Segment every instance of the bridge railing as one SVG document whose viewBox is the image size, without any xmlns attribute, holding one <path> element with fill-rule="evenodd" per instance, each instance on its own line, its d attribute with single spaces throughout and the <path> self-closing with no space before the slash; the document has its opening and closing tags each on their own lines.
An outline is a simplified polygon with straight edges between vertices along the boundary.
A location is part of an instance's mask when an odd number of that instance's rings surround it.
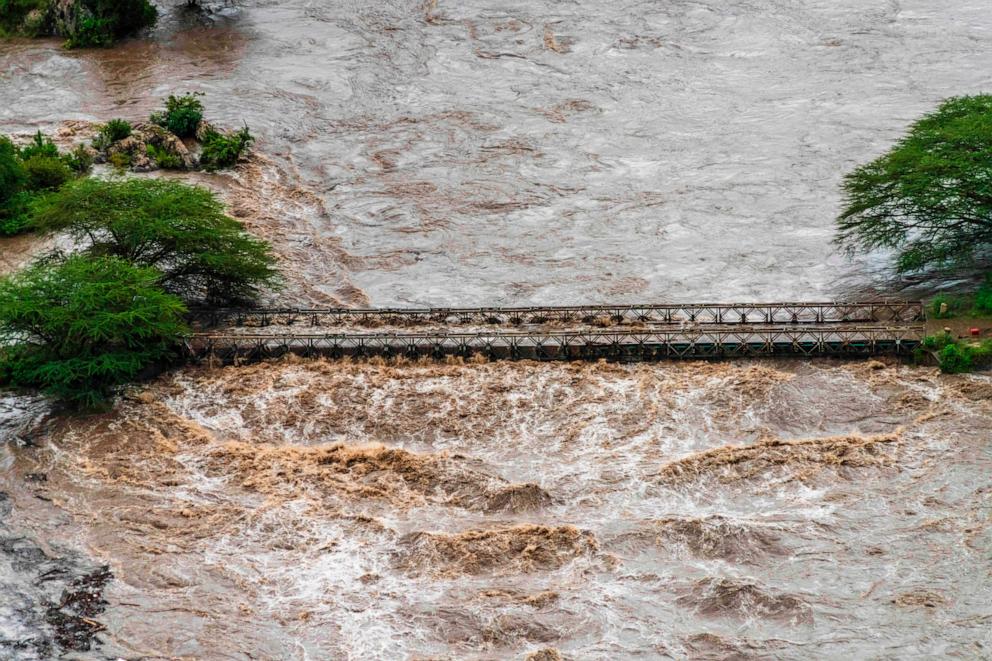
<svg viewBox="0 0 992 661">
<path fill-rule="evenodd" d="M 404 327 L 427 326 L 486 326 L 581 325 L 604 327 L 624 325 L 747 324 L 908 323 L 925 321 L 925 310 L 922 302 L 875 301 L 871 302 L 773 303 L 752 304 L 738 303 L 562 306 L 527 307 L 424 308 L 269 308 L 245 309 L 222 308 L 194 310 L 191 315 L 198 328 L 225 326 L 344 326 L 374 328 L 384 326 Z"/>
<path fill-rule="evenodd" d="M 609 358 L 633 360 L 653 360 L 667 358 L 695 358 L 785 354 L 800 355 L 866 355 L 886 353 L 903 354 L 911 352 L 923 340 L 924 328 L 922 324 L 851 326 L 837 324 L 829 326 L 798 325 L 776 326 L 721 326 L 647 330 L 635 329 L 536 332 L 527 331 L 401 333 L 394 332 L 301 334 L 293 333 L 201 333 L 190 336 L 187 345 L 191 354 L 199 358 L 212 357 L 225 362 L 266 358 L 285 354 L 341 356 L 349 355 L 468 356 L 479 353 L 492 358 L 528 358 L 550 360 Z"/>
</svg>

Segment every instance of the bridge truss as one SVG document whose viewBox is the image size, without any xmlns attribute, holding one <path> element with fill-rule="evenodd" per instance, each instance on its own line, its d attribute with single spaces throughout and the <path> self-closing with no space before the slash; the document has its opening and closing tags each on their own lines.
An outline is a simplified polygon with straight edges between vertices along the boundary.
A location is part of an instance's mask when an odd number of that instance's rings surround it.
<svg viewBox="0 0 992 661">
<path fill-rule="evenodd" d="M 759 304 L 736 303 L 519 307 L 439 308 L 387 308 L 365 309 L 343 308 L 309 308 L 207 309 L 194 311 L 192 317 L 197 327 L 201 329 L 229 326 L 253 327 L 282 326 L 414 327 L 419 326 L 489 326 L 508 327 L 542 325 L 580 325 L 606 327 L 622 325 L 749 324 L 905 324 L 925 321 L 925 312 L 921 302 L 877 301 L 853 303 L 836 302 L 810 303 L 795 302 Z"/>
<path fill-rule="evenodd" d="M 419 357 L 472 356 L 478 353 L 490 359 L 576 360 L 601 358 L 628 361 L 643 361 L 679 358 L 724 358 L 744 356 L 794 355 L 799 356 L 829 355 L 846 356 L 910 353 L 923 340 L 924 326 L 916 323 L 897 325 L 737 325 L 704 325 L 675 329 L 632 329 L 569 331 L 411 332 L 343 333 L 198 333 L 188 338 L 187 347 L 192 356 L 232 363 L 276 357 L 291 353 L 304 356 L 367 356 L 371 355 Z"/>
</svg>

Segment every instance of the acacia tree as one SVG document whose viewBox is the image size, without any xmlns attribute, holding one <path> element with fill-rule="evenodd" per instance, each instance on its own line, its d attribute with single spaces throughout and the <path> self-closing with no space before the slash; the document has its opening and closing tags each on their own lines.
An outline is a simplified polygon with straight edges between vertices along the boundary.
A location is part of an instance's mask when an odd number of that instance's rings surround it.
<svg viewBox="0 0 992 661">
<path fill-rule="evenodd" d="M 59 262 L 39 263 L 20 273 L 0 281 L 0 385 L 34 388 L 75 405 L 90 407 L 104 403 L 117 387 L 137 376 L 149 366 L 167 359 L 173 351 L 178 340 L 187 330 L 182 320 L 186 310 L 178 298 L 161 290 L 157 283 L 160 274 L 153 269 L 135 267 L 116 257 L 93 258 L 77 255 Z"/>
<path fill-rule="evenodd" d="M 843 187 L 846 194 L 845 207 L 838 220 L 837 242 L 851 251 L 869 251 L 881 248 L 897 250 L 896 267 L 902 272 L 967 263 L 980 253 L 992 247 L 992 94 L 952 98 L 942 103 L 937 110 L 914 123 L 907 134 L 890 151 L 873 161 L 856 169 L 845 177 Z"/>
<path fill-rule="evenodd" d="M 160 273 L 158 282 L 165 289 L 188 301 L 220 304 L 251 300 L 262 288 L 277 285 L 275 261 L 268 244 L 248 235 L 240 223 L 226 215 L 220 201 L 208 190 L 174 181 L 151 179 L 104 180 L 85 179 L 70 184 L 54 195 L 35 213 L 34 224 L 41 230 L 66 231 L 85 245 L 86 254 L 115 256 L 136 265 L 156 268 Z"/>
</svg>

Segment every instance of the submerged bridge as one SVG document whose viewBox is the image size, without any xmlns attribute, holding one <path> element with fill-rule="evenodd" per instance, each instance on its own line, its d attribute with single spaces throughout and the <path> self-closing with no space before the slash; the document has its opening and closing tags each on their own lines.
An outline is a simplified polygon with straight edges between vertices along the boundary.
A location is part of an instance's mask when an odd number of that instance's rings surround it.
<svg viewBox="0 0 992 661">
<path fill-rule="evenodd" d="M 194 311 L 193 321 L 196 331 L 187 339 L 187 348 L 194 357 L 233 362 L 257 360 L 287 354 L 332 356 L 471 356 L 480 354 L 490 359 L 585 360 L 602 358 L 625 361 L 644 361 L 677 358 L 718 358 L 779 355 L 849 355 L 908 354 L 919 345 L 925 335 L 925 311 L 921 302 L 874 301 L 858 303 L 812 303 L 562 306 L 537 307 L 328 309 L 294 308 L 222 309 Z"/>
</svg>

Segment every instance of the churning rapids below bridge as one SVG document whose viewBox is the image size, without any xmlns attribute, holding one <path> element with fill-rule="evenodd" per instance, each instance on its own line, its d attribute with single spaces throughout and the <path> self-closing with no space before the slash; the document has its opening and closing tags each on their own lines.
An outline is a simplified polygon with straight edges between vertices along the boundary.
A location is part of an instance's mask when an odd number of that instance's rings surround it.
<svg viewBox="0 0 992 661">
<path fill-rule="evenodd" d="M 639 365 L 287 363 L 181 370 L 128 395 L 113 414 L 68 420 L 33 398 L 0 397 L 0 658 L 43 659 L 99 630 L 100 646 L 73 654 L 84 659 L 522 658 L 546 649 L 571 659 L 988 657 L 991 645 L 992 382 L 986 377 L 946 377 L 920 367 L 818 361 Z M 880 153 L 910 121 L 947 96 L 987 90 L 992 63 L 992 17 L 986 0 L 616 1 L 611 2 L 328 0 L 245 1 L 204 26 L 170 6 L 152 35 L 107 50 L 70 52 L 46 40 L 0 43 L 0 130 L 25 136 L 40 127 L 69 143 L 109 118 L 143 119 L 170 93 L 203 90 L 209 119 L 228 127 L 245 120 L 259 139 L 255 156 L 231 175 L 189 175 L 221 192 L 235 216 L 273 243 L 288 277 L 283 300 L 320 305 L 424 306 L 842 298 L 870 288 L 885 256 L 846 261 L 829 243 L 842 172 Z M 25 239 L 0 242 L 0 272 L 25 262 L 35 246 Z"/>
<path fill-rule="evenodd" d="M 81 546 L 115 573 L 105 589 L 104 644 L 93 657 L 213 659 L 446 658 L 519 658 L 548 648 L 574 659 L 659 658 L 888 658 L 984 656 L 992 643 L 988 580 L 992 547 L 989 431 L 992 427 L 992 380 L 895 365 L 817 361 L 614 365 L 607 364 L 326 362 L 293 360 L 242 367 L 188 369 L 130 394 L 113 414 L 73 420 L 39 417 L 13 431 L 29 446 L 7 450 L 3 488 L 14 506 L 11 526 L 29 530 L 55 549 Z"/>
</svg>

